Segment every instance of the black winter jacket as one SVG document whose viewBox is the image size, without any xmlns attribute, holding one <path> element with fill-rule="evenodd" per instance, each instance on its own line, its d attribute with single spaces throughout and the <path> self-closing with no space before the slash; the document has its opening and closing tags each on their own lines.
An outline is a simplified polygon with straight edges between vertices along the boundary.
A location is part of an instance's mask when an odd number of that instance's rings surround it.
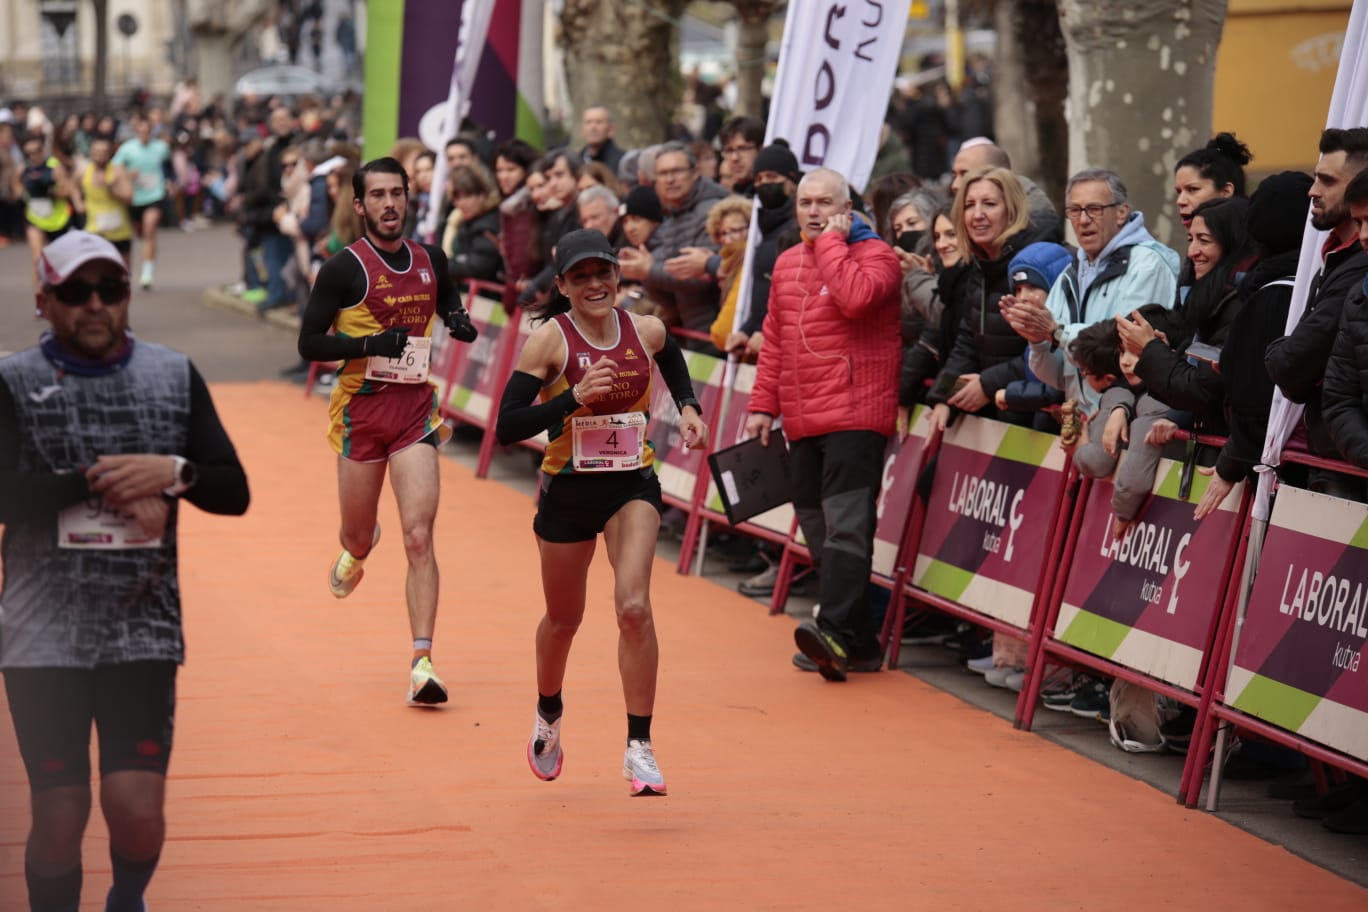
<svg viewBox="0 0 1368 912">
<path fill-rule="evenodd" d="M 1322 396 L 1323 415 L 1329 434 L 1343 459 L 1359 467 L 1368 468 L 1368 298 L 1363 284 L 1350 293 L 1344 305 L 1339 331 L 1326 367 Z"/>
<path fill-rule="evenodd" d="M 1304 418 L 1307 429 L 1308 446 L 1313 454 L 1329 458 L 1339 458 L 1339 452 L 1326 428 L 1322 412 L 1321 385 L 1340 324 L 1344 303 L 1351 291 L 1360 286 L 1368 272 L 1368 254 L 1357 244 L 1328 256 L 1324 268 L 1313 282 L 1306 308 L 1293 332 L 1272 342 L 1266 351 L 1265 362 L 1269 375 L 1290 401 L 1305 404 Z"/>
</svg>

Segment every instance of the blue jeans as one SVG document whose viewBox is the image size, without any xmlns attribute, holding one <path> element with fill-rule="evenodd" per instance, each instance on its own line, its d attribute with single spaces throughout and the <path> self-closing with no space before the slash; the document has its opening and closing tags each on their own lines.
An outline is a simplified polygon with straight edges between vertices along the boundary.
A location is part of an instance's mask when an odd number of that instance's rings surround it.
<svg viewBox="0 0 1368 912">
<path fill-rule="evenodd" d="M 279 307 L 290 303 L 288 287 L 284 277 L 284 271 L 294 253 L 294 244 L 291 239 L 277 232 L 270 232 L 263 235 L 261 240 L 267 275 L 267 307 Z"/>
</svg>

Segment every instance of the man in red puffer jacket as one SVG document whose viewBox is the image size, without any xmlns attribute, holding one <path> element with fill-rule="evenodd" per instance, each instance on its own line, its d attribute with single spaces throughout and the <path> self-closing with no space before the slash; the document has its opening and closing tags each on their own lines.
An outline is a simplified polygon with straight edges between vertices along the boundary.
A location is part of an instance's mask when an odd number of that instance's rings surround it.
<svg viewBox="0 0 1368 912">
<path fill-rule="evenodd" d="M 789 445 L 794 509 L 818 570 L 820 614 L 817 621 L 800 624 L 794 634 L 800 652 L 793 661 L 801 669 L 819 671 L 826 680 L 845 681 L 847 671 L 877 671 L 882 663 L 867 595 L 884 452 L 895 422 L 901 345 L 899 327 L 901 269 L 892 248 L 853 215 L 848 183 L 838 172 L 821 168 L 806 175 L 799 185 L 794 213 L 804 240 L 780 255 L 773 269 L 769 308 L 745 433 L 767 444 L 773 420 L 781 417 Z"/>
</svg>

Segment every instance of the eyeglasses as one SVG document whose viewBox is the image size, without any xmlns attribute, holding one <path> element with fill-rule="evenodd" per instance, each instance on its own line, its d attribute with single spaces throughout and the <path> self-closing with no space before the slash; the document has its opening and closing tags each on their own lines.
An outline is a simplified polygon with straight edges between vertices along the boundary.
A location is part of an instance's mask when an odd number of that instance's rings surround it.
<svg viewBox="0 0 1368 912">
<path fill-rule="evenodd" d="M 655 175 L 657 180 L 672 180 L 676 178 L 685 176 L 692 172 L 693 167 L 683 167 L 661 170 L 657 170 Z"/>
<path fill-rule="evenodd" d="M 1085 212 L 1089 219 L 1094 221 L 1100 218 L 1106 210 L 1123 204 L 1119 202 L 1113 202 L 1108 204 L 1093 204 L 1085 206 L 1067 206 L 1064 210 L 1066 217 L 1071 221 L 1077 221 Z"/>
<path fill-rule="evenodd" d="M 92 283 L 80 280 L 71 280 L 51 288 L 53 296 L 64 305 L 74 307 L 84 306 L 88 301 L 92 293 L 97 293 L 105 306 L 114 306 L 128 299 L 130 292 L 130 284 L 126 279 L 106 278 L 97 283 Z"/>
<path fill-rule="evenodd" d="M 725 156 L 738 156 L 744 153 L 753 152 L 757 150 L 757 146 L 748 144 L 722 148 L 721 153 Z"/>
</svg>

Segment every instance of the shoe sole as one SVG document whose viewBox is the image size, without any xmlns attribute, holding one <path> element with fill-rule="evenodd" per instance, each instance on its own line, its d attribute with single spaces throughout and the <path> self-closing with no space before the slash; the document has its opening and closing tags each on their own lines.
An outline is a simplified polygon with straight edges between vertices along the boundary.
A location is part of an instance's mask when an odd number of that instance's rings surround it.
<svg viewBox="0 0 1368 912">
<path fill-rule="evenodd" d="M 1095 719 L 1102 719 L 1102 712 L 1099 710 L 1079 710 L 1071 707 L 1067 710 L 1072 714 L 1080 718 Z"/>
<path fill-rule="evenodd" d="M 795 631 L 795 641 L 800 652 L 817 665 L 817 670 L 826 681 L 843 682 L 847 679 L 847 672 L 839 666 L 820 634 L 806 626 L 798 626 Z"/>
<path fill-rule="evenodd" d="M 1050 711 L 1063 712 L 1073 712 L 1069 703 L 1058 704 L 1054 704 L 1042 701 L 1042 707 Z"/>
<path fill-rule="evenodd" d="M 433 680 L 429 680 L 415 693 L 411 693 L 408 699 L 409 706 L 432 706 L 448 702 L 448 694 L 444 687 Z"/>
<path fill-rule="evenodd" d="M 543 781 L 553 781 L 559 776 L 563 769 L 564 755 L 563 749 L 560 750 L 554 769 L 549 775 L 542 772 L 535 761 L 535 738 L 529 740 L 527 750 L 527 757 L 529 766 L 536 777 Z"/>
<path fill-rule="evenodd" d="M 650 784 L 635 778 L 631 773 L 629 768 L 624 767 L 623 776 L 630 783 L 629 792 L 631 797 L 664 797 L 668 794 L 666 785 L 662 783 L 657 785 Z"/>
</svg>

